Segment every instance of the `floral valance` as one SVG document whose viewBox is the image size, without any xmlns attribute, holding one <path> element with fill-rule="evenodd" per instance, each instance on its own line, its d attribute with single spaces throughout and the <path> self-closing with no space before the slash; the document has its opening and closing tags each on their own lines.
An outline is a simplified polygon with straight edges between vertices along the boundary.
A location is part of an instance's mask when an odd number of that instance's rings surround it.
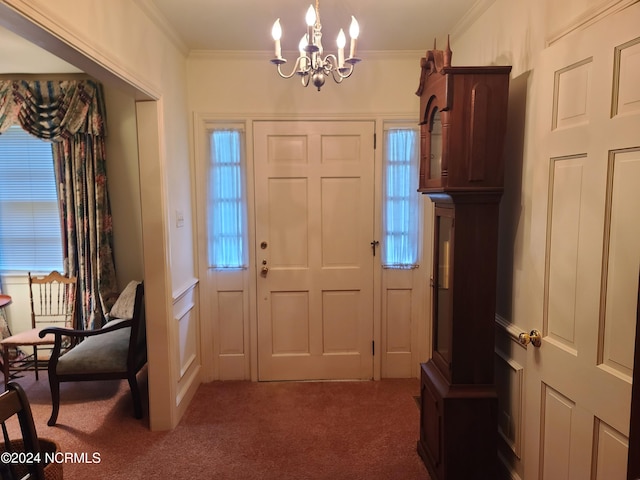
<svg viewBox="0 0 640 480">
<path fill-rule="evenodd" d="M 70 138 L 78 132 L 98 136 L 105 136 L 106 132 L 104 98 L 103 90 L 100 83 L 88 79 L 82 80 L 38 81 L 20 80 L 0 80 L 0 133 L 13 124 L 19 124 L 25 130 L 39 138 L 54 141 Z"/>
</svg>

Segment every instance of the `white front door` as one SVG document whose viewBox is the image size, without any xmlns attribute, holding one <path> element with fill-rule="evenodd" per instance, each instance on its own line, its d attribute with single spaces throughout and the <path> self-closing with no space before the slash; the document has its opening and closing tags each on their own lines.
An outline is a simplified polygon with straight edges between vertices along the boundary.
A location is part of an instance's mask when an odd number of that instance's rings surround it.
<svg viewBox="0 0 640 480">
<path fill-rule="evenodd" d="M 258 380 L 367 379 L 373 377 L 373 255 L 371 243 L 374 239 L 374 122 L 284 121 L 280 122 L 254 122 L 254 129 L 258 350 Z"/>
<path fill-rule="evenodd" d="M 628 8 L 562 40 L 545 50 L 534 72 L 540 87 L 538 100 L 543 106 L 538 122 L 538 154 L 531 175 L 534 185 L 532 232 L 542 232 L 539 238 L 546 246 L 540 277 L 543 309 L 541 317 L 532 316 L 530 328 L 536 328 L 543 334 L 540 348 L 527 346 L 525 422 L 525 479 L 624 480 L 626 472 L 640 251 L 640 32 L 640 3 Z"/>
</svg>

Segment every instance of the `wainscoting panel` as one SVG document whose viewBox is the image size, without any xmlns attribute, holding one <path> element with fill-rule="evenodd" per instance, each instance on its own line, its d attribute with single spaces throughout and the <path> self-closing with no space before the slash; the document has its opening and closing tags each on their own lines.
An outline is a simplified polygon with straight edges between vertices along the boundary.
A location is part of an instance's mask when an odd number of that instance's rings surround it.
<svg viewBox="0 0 640 480">
<path fill-rule="evenodd" d="M 172 336 L 172 342 L 175 347 L 173 351 L 177 353 L 177 359 L 172 359 L 172 362 L 176 362 L 178 366 L 175 396 L 175 405 L 180 418 L 186 409 L 190 401 L 201 382 L 202 362 L 200 346 L 200 320 L 198 307 L 199 303 L 199 283 L 197 279 L 193 279 L 179 290 L 173 292 L 173 320 L 174 324 Z"/>
<path fill-rule="evenodd" d="M 242 291 L 217 291 L 218 301 L 219 336 L 220 352 L 220 356 L 237 355 L 244 355 L 244 331 L 243 327 L 244 313 L 244 296 Z"/>
<path fill-rule="evenodd" d="M 527 349 L 517 341 L 520 329 L 501 316 L 497 315 L 496 320 L 495 352 L 496 376 L 495 380 L 498 399 L 498 454 L 500 465 L 506 478 L 516 480 L 524 477 L 524 463 L 525 413 L 524 384 L 526 374 L 527 356 Z"/>
<path fill-rule="evenodd" d="M 384 359 L 384 363 L 388 370 L 387 375 L 392 376 L 396 369 L 398 374 L 405 371 L 404 376 L 408 376 L 411 371 L 412 347 L 412 308 L 413 304 L 412 293 L 412 289 L 408 288 L 404 289 L 396 288 L 386 290 L 385 329 L 384 333 L 386 342 L 383 353 Z"/>
<path fill-rule="evenodd" d="M 430 333 L 431 314 L 429 309 L 431 291 L 428 277 L 430 268 L 426 266 L 408 270 L 382 269 L 381 345 L 375 345 L 376 354 L 381 356 L 381 377 L 386 378 L 405 378 L 418 376 L 421 361 L 425 362 L 428 357 L 427 351 L 430 344 Z M 425 243 L 431 242 L 431 230 L 428 231 Z M 429 216 L 425 222 L 426 225 L 431 225 L 433 219 Z M 430 204 L 427 209 L 430 216 L 433 211 Z M 425 200 L 431 204 L 429 200 L 425 195 Z"/>
<path fill-rule="evenodd" d="M 522 428 L 524 367 L 498 350 L 496 352 L 496 385 L 497 389 L 499 410 L 498 415 L 498 431 L 502 439 L 508 446 L 517 458 L 521 458 L 522 452 Z"/>
<path fill-rule="evenodd" d="M 183 378 L 186 373 L 196 360 L 199 352 L 198 344 L 199 340 L 198 333 L 198 320 L 195 308 L 196 302 L 196 293 L 195 288 L 190 288 L 181 295 L 174 303 L 174 319 L 177 323 L 179 354 L 179 380 Z"/>
<path fill-rule="evenodd" d="M 248 362 L 249 357 L 248 348 L 248 302 L 246 289 L 231 289 L 229 290 L 216 290 L 215 295 L 216 302 L 214 302 L 215 314 L 218 321 L 218 335 L 214 340 L 217 344 L 219 375 L 220 380 L 245 379 L 249 377 Z M 239 277 L 234 280 L 242 281 L 243 273 L 239 272 L 232 272 L 229 276 Z M 239 283 L 234 287 L 242 287 Z"/>
</svg>

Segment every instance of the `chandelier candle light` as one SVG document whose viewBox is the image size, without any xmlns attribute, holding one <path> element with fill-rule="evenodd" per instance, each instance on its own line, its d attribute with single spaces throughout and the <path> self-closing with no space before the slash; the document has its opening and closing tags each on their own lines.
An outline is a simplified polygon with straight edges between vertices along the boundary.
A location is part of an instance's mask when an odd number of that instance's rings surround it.
<svg viewBox="0 0 640 480">
<path fill-rule="evenodd" d="M 272 36 L 275 42 L 275 57 L 270 61 L 277 66 L 278 74 L 283 78 L 290 78 L 297 74 L 301 77 L 301 84 L 306 87 L 312 82 L 319 92 L 327 77 L 331 76 L 336 83 L 340 83 L 351 75 L 355 65 L 360 59 L 355 57 L 356 41 L 359 34 L 359 25 L 353 15 L 349 31 L 350 39 L 351 39 L 349 57 L 345 59 L 346 36 L 341 28 L 337 38 L 338 55 L 330 54 L 323 57 L 322 37 L 318 1 L 316 0 L 315 7 L 310 5 L 306 15 L 307 30 L 301 39 L 298 47 L 300 56 L 296 59 L 292 72 L 288 74 L 282 73 L 281 66 L 288 61 L 282 57 L 282 53 L 280 40 L 282 36 L 282 29 L 278 18 L 274 23 L 272 29 Z"/>
</svg>

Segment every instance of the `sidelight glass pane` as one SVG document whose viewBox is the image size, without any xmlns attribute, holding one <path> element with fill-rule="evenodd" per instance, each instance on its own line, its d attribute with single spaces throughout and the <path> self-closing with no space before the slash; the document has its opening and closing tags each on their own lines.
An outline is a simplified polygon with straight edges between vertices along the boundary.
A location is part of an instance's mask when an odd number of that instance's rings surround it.
<svg viewBox="0 0 640 480">
<path fill-rule="evenodd" d="M 417 191 L 418 185 L 418 133 L 416 129 L 402 128 L 387 130 L 385 134 L 385 170 L 383 198 L 383 241 L 382 246 L 383 266 L 387 268 L 416 268 L 418 263 L 420 230 L 420 195 Z"/>
<path fill-rule="evenodd" d="M 208 204 L 208 249 L 209 267 L 217 269 L 233 269 L 246 268 L 247 259 L 246 250 L 246 201 L 242 163 L 243 157 L 242 129 L 217 129 L 210 133 L 210 154 Z"/>
</svg>

